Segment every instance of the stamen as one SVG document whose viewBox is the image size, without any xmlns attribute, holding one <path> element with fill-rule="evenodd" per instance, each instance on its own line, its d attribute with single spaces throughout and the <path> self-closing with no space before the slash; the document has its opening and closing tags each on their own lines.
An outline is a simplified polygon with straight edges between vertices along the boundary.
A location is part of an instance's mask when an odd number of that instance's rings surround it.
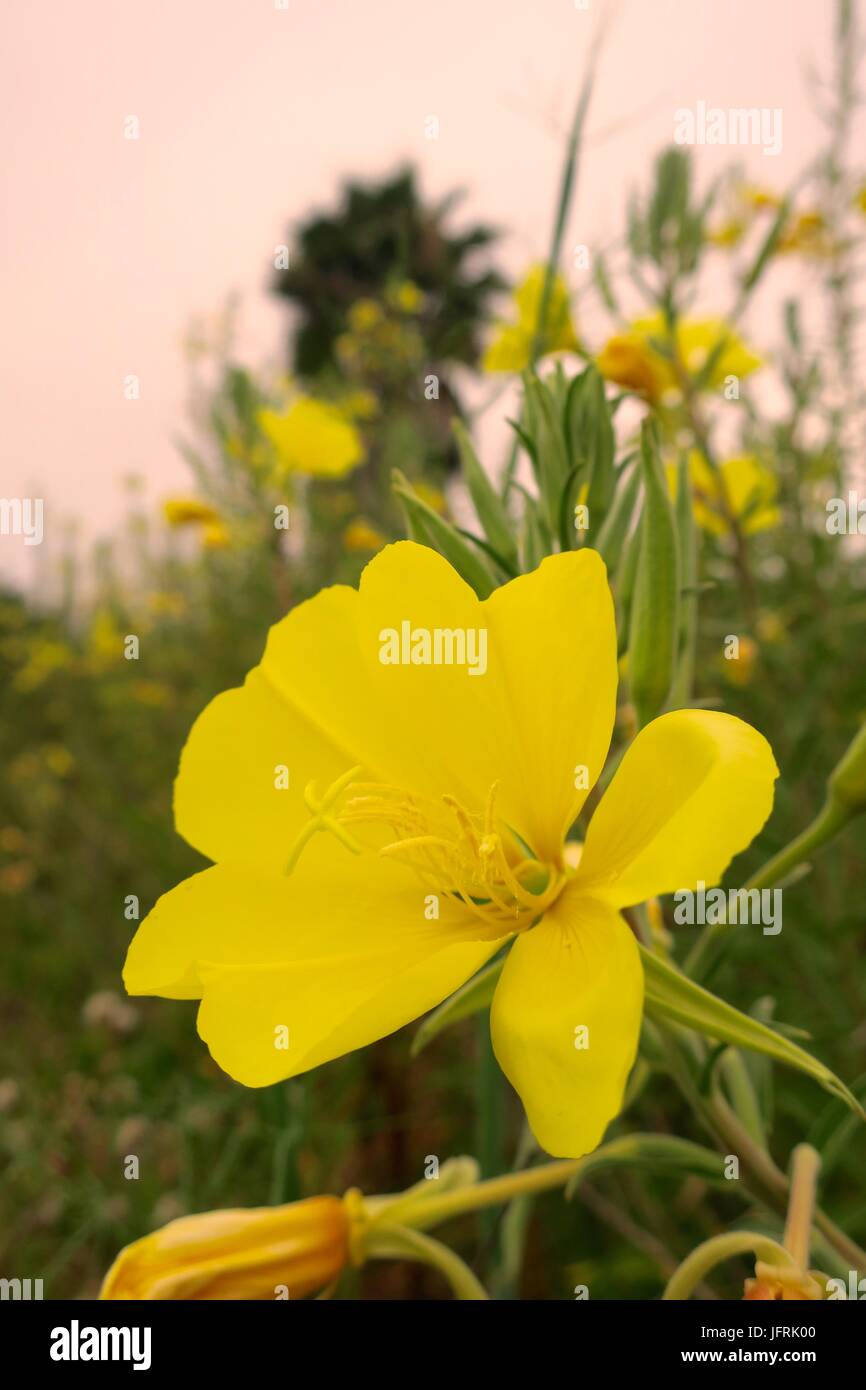
<svg viewBox="0 0 866 1390">
<path fill-rule="evenodd" d="M 379 853 L 402 860 L 432 892 L 454 898 L 486 925 L 507 931 L 518 931 L 533 924 L 557 896 L 565 878 L 556 866 L 537 862 L 513 830 L 496 816 L 498 782 L 491 786 L 482 816 L 470 813 L 452 796 L 444 795 L 437 799 L 409 794 L 395 785 L 357 782 L 360 766 L 343 773 L 320 798 L 314 781 L 308 784 L 303 795 L 312 817 L 295 838 L 284 872 L 291 874 L 308 842 L 319 831 L 331 832 L 349 851 L 360 854 L 362 847 L 346 827 L 351 824 L 386 823 L 396 838 Z M 337 804 L 351 783 L 355 793 L 338 809 Z"/>
</svg>

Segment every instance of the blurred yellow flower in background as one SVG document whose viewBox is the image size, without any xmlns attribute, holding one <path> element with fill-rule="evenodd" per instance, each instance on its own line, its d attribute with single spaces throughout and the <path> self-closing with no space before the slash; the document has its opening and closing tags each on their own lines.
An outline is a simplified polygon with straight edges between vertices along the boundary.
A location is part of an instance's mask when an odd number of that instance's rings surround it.
<svg viewBox="0 0 866 1390">
<path fill-rule="evenodd" d="M 736 456 L 720 462 L 718 474 L 698 450 L 689 452 L 689 472 L 694 494 L 693 510 L 696 522 L 708 533 L 724 536 L 731 528 L 726 512 L 730 512 L 740 523 L 742 532 L 748 536 L 779 526 L 781 516 L 776 502 L 777 485 L 776 476 L 753 455 Z M 677 470 L 675 464 L 668 464 L 667 471 L 671 495 L 675 500 L 677 492 Z"/>
<path fill-rule="evenodd" d="M 273 1300 L 281 1297 L 295 1299 L 323 1288 L 338 1276 L 349 1260 L 349 1217 L 344 1201 L 332 1196 L 320 1196 L 282 1206 L 215 1211 L 182 1217 L 122 1249 L 108 1273 L 99 1294 L 102 1300 Z"/>
<path fill-rule="evenodd" d="M 738 650 L 736 656 L 728 656 L 723 654 L 720 659 L 722 671 L 726 680 L 731 684 L 740 687 L 745 687 L 750 684 L 753 677 L 760 650 L 757 642 L 751 637 L 747 635 L 738 636 Z"/>
<path fill-rule="evenodd" d="M 99 609 L 94 614 L 87 637 L 86 646 L 87 666 L 96 673 L 106 670 L 122 658 L 124 635 L 112 613 L 106 609 Z"/>
<path fill-rule="evenodd" d="M 172 691 L 166 684 L 151 680 L 139 680 L 131 683 L 130 692 L 133 698 L 140 704 L 155 708 L 164 708 L 170 706 L 172 699 Z"/>
<path fill-rule="evenodd" d="M 855 199 L 855 206 L 866 216 L 866 184 L 857 192 Z"/>
<path fill-rule="evenodd" d="M 387 543 L 387 539 L 382 532 L 363 517 L 357 517 L 344 530 L 342 539 L 345 550 L 350 553 L 361 553 L 378 551 L 381 547 Z"/>
<path fill-rule="evenodd" d="M 65 778 L 71 773 L 75 766 L 75 761 L 70 751 L 61 743 L 43 744 L 42 755 L 46 766 L 57 778 Z"/>
<path fill-rule="evenodd" d="M 300 474 L 322 478 L 343 476 L 358 466 L 364 460 L 364 449 L 359 433 L 343 411 L 328 402 L 302 396 L 282 412 L 267 408 L 259 412 L 259 424 L 274 449 L 277 473 L 281 476 Z"/>
<path fill-rule="evenodd" d="M 797 253 L 816 258 L 825 258 L 832 255 L 834 249 L 825 218 L 819 210 L 810 210 L 797 215 L 783 231 L 776 245 L 777 254 Z"/>
<path fill-rule="evenodd" d="M 377 418 L 379 410 L 379 403 L 377 397 L 372 391 L 361 389 L 348 392 L 340 398 L 339 407 L 344 414 L 353 421 L 364 422 Z"/>
<path fill-rule="evenodd" d="M 152 614 L 159 616 L 172 617 L 182 617 L 188 610 L 187 600 L 183 594 L 175 591 L 156 591 L 148 596 L 147 604 Z"/>
<path fill-rule="evenodd" d="M 386 292 L 386 299 L 390 306 L 406 314 L 418 314 L 424 306 L 425 295 L 413 281 L 406 280 L 391 286 Z"/>
<path fill-rule="evenodd" d="M 758 186 L 748 185 L 742 185 L 738 191 L 738 195 L 744 204 L 755 212 L 761 212 L 778 211 L 782 204 L 782 197 L 775 191 Z"/>
<path fill-rule="evenodd" d="M 481 367 L 488 372 L 519 372 L 530 365 L 537 328 L 546 268 L 543 263 L 531 268 L 523 282 L 515 291 L 513 296 L 517 311 L 517 323 L 500 322 L 497 326 L 497 333 L 484 354 Z M 577 351 L 579 346 L 571 318 L 567 285 L 562 276 L 557 273 L 553 280 L 546 315 L 545 330 L 537 357 L 560 351 Z"/>
<path fill-rule="evenodd" d="M 66 670 L 74 663 L 74 653 L 71 648 L 61 641 L 41 636 L 34 636 L 27 639 L 25 663 L 16 671 L 12 681 L 13 687 L 21 693 L 28 693 L 37 689 L 56 673 Z"/>
<path fill-rule="evenodd" d="M 707 230 L 706 239 L 709 243 L 722 248 L 728 248 L 738 245 L 748 230 L 747 225 L 743 220 L 736 218 L 730 218 L 713 229 Z"/>
<path fill-rule="evenodd" d="M 605 344 L 596 359 L 598 368 L 605 379 L 645 396 L 651 402 L 657 402 L 671 382 L 670 366 L 649 350 L 643 337 L 632 331 L 614 334 Z"/>
<path fill-rule="evenodd" d="M 446 507 L 446 499 L 442 491 L 421 480 L 413 482 L 413 488 L 416 495 L 432 509 L 438 513 L 444 514 Z"/>
<path fill-rule="evenodd" d="M 365 334 L 378 327 L 383 321 L 384 315 L 382 307 L 376 300 L 369 298 L 361 298 L 352 303 L 347 313 L 347 322 L 352 333 Z"/>
<path fill-rule="evenodd" d="M 224 549 L 230 544 L 230 533 L 223 521 L 218 519 L 203 526 L 201 536 L 203 546 L 207 549 Z"/>
<path fill-rule="evenodd" d="M 179 528 L 192 525 L 206 525 L 219 520 L 219 513 L 209 504 L 196 498 L 180 497 L 165 499 L 163 510 L 165 519 L 172 528 Z"/>
<path fill-rule="evenodd" d="M 764 365 L 762 359 L 753 352 L 731 326 L 716 318 L 678 320 L 673 337 L 663 314 L 660 312 L 634 321 L 628 329 L 611 337 L 597 356 L 597 365 L 605 378 L 642 394 L 655 404 L 665 396 L 681 393 L 682 385 L 677 367 L 689 377 L 697 377 L 712 356 L 713 364 L 703 384 L 706 390 L 724 385 L 728 377 L 745 377 Z"/>
</svg>

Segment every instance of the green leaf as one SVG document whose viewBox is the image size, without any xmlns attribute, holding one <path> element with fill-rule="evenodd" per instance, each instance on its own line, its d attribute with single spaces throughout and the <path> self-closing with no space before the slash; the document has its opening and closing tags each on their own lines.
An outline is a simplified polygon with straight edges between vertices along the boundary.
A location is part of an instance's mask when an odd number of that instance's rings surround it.
<svg viewBox="0 0 866 1390">
<path fill-rule="evenodd" d="M 452 1249 L 441 1242 L 415 1229 L 389 1224 L 383 1220 L 371 1223 L 364 1235 L 365 1253 L 368 1258 L 395 1259 L 401 1258 L 419 1262 L 437 1270 L 443 1275 L 458 1300 L 479 1301 L 488 1299 L 488 1294 L 470 1268 Z"/>
<path fill-rule="evenodd" d="M 610 1141 L 585 1158 L 580 1169 L 569 1182 L 565 1190 L 566 1199 L 570 1199 L 580 1184 L 590 1174 L 605 1168 L 621 1166 L 647 1166 L 655 1173 L 660 1171 L 687 1176 L 697 1176 L 709 1182 L 725 1183 L 725 1157 L 695 1143 L 672 1136 L 636 1133 L 623 1136 Z"/>
<path fill-rule="evenodd" d="M 407 480 L 398 470 L 394 470 L 392 477 L 393 492 L 400 499 L 414 532 L 420 533 L 419 538 L 425 538 L 429 547 L 443 555 L 482 600 L 487 598 L 495 587 L 494 580 L 475 549 L 465 541 L 451 524 L 444 519 L 415 494 Z"/>
<path fill-rule="evenodd" d="M 650 250 L 654 260 L 660 265 L 672 239 L 678 240 L 682 232 L 682 222 L 688 212 L 691 170 L 688 152 L 679 148 L 671 147 L 662 152 L 657 161 L 655 186 L 647 218 Z"/>
<path fill-rule="evenodd" d="M 489 1007 L 505 961 L 504 955 L 485 967 L 426 1017 L 414 1035 L 411 1047 L 411 1056 L 416 1056 L 437 1036 L 448 1027 Z"/>
<path fill-rule="evenodd" d="M 516 577 L 519 572 L 516 563 L 512 565 L 485 540 L 476 536 L 460 526 L 454 526 L 457 533 L 469 541 L 491 559 L 502 573 L 509 579 Z"/>
<path fill-rule="evenodd" d="M 790 210 L 790 200 L 786 198 L 781 204 L 764 240 L 757 253 L 752 265 L 744 277 L 741 286 L 741 296 L 744 297 L 750 294 L 759 281 L 787 223 Z"/>
<path fill-rule="evenodd" d="M 553 533 L 557 532 L 562 488 L 569 471 L 566 443 L 561 422 L 552 393 L 545 383 L 531 373 L 524 373 L 525 405 L 524 415 L 527 431 L 532 440 L 537 464 L 537 477 L 541 500 L 546 519 Z"/>
<path fill-rule="evenodd" d="M 679 653 L 670 701 L 675 706 L 686 706 L 691 703 L 698 631 L 699 568 L 698 563 L 699 537 L 694 519 L 692 491 L 687 452 L 682 450 L 678 463 L 678 479 L 675 511 L 680 563 L 680 614 Z"/>
<path fill-rule="evenodd" d="M 613 290 L 603 254 L 599 251 L 593 258 L 592 276 L 596 287 L 605 305 L 612 316 L 616 318 L 621 317 L 620 309 Z"/>
<path fill-rule="evenodd" d="M 524 516 L 521 537 L 521 554 L 523 571 L 528 573 L 537 568 L 541 561 L 549 552 L 549 544 L 540 511 L 534 499 L 525 494 Z"/>
<path fill-rule="evenodd" d="M 717 1040 L 764 1054 L 813 1078 L 826 1090 L 843 1100 L 866 1121 L 866 1114 L 854 1095 L 832 1071 L 788 1038 L 722 1000 L 691 980 L 679 970 L 640 946 L 645 976 L 646 1008 L 651 1017 L 672 1021 Z"/>
<path fill-rule="evenodd" d="M 596 537 L 594 544 L 611 573 L 615 572 L 629 533 L 641 484 L 641 469 L 633 466 L 627 481 L 620 475 L 615 499 Z"/>
<path fill-rule="evenodd" d="M 494 551 L 506 561 L 506 569 L 514 572 L 517 565 L 517 548 L 514 533 L 506 507 L 480 463 L 469 435 L 462 422 L 455 418 L 451 424 L 457 443 L 464 475 L 471 498 L 487 539 Z"/>
<path fill-rule="evenodd" d="M 640 547 L 630 619 L 628 675 L 631 694 L 641 728 L 659 713 L 671 688 L 679 631 L 679 561 L 676 525 L 654 428 L 645 421 L 641 429 L 641 449 L 645 499 L 640 528 Z"/>
<path fill-rule="evenodd" d="M 589 509 L 591 525 L 599 525 L 609 509 L 616 485 L 614 465 L 615 443 L 610 407 L 607 401 L 604 382 L 595 365 L 590 365 L 571 382 L 565 407 L 563 426 L 572 467 L 585 465 L 587 474 L 587 490 L 586 503 Z"/>
</svg>

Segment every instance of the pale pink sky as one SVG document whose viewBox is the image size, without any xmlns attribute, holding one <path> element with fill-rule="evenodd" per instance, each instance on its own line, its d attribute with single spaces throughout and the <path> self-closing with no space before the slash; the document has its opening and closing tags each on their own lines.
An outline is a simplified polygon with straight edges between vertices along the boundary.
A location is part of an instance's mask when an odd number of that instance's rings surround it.
<svg viewBox="0 0 866 1390">
<path fill-rule="evenodd" d="M 783 108 L 783 150 L 775 159 L 754 148 L 700 150 L 702 172 L 740 156 L 754 179 L 780 185 L 800 168 L 823 136 L 806 94 L 804 71 L 809 62 L 828 63 L 834 5 L 827 0 L 591 0 L 586 10 L 571 0 L 287 0 L 285 9 L 265 0 L 5 0 L 0 37 L 5 173 L 0 275 L 4 308 L 1 495 L 46 498 L 46 545 L 24 549 L 21 538 L 0 537 L 0 575 L 26 576 L 36 550 L 56 554 L 65 517 L 80 516 L 89 535 L 109 532 L 125 504 L 120 478 L 143 473 L 152 499 L 190 485 L 171 438 L 183 427 L 186 380 L 181 344 L 192 315 L 217 312 L 231 289 L 243 296 L 242 351 L 251 364 L 277 360 L 286 312 L 264 293 L 273 251 L 293 220 L 332 200 L 341 174 L 385 174 L 403 157 L 419 165 L 425 192 L 434 197 L 459 184 L 470 190 L 465 212 L 508 228 L 500 260 L 511 275 L 546 252 L 561 151 L 592 27 L 607 8 L 617 11 L 602 64 L 579 195 L 565 246 L 602 241 L 618 233 L 627 190 L 645 180 L 651 157 L 672 138 L 674 109 L 696 104 Z M 131 372 L 141 380 L 141 400 L 124 401 L 122 380 Z M 124 139 L 124 119 L 133 114 L 140 120 L 140 140 Z M 427 116 L 439 116 L 439 139 L 423 136 Z"/>
</svg>

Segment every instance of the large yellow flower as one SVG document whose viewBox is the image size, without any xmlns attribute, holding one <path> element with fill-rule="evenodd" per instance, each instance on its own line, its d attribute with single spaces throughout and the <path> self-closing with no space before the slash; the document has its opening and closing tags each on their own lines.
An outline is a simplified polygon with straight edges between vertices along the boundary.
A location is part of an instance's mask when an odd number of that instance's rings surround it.
<svg viewBox="0 0 866 1390">
<path fill-rule="evenodd" d="M 607 341 L 597 358 L 598 367 L 605 378 L 642 394 L 654 403 L 669 395 L 680 394 L 681 384 L 675 362 L 690 377 L 697 376 L 712 355 L 713 364 L 704 383 L 706 390 L 723 386 L 729 376 L 745 377 L 762 366 L 763 362 L 745 343 L 731 326 L 718 319 L 683 319 L 678 322 L 675 335 L 671 335 L 663 314 L 659 313 L 632 322 L 628 329 L 615 335 Z"/>
<path fill-rule="evenodd" d="M 221 1067 L 244 1084 L 261 1087 L 306 1070 L 388 1034 L 436 1005 L 512 939 L 490 1016 L 496 1057 L 523 1100 L 536 1138 L 552 1155 L 577 1156 L 593 1149 L 619 1107 L 638 1041 L 644 984 L 637 945 L 619 909 L 662 893 L 718 881 L 732 856 L 747 845 L 769 814 L 776 768 L 765 738 L 731 715 L 683 709 L 654 720 L 633 741 L 592 819 L 577 869 L 565 838 L 605 763 L 615 717 L 617 669 L 614 611 L 603 562 L 592 550 L 555 555 L 481 602 L 444 559 L 425 547 L 404 541 L 386 548 L 365 567 L 359 590 L 336 585 L 298 607 L 272 629 L 263 658 L 241 687 L 218 696 L 197 720 L 185 748 L 175 791 L 176 823 L 183 837 L 217 863 L 163 896 L 136 933 L 124 971 L 129 993 L 201 1000 L 197 1027 Z"/>
<path fill-rule="evenodd" d="M 487 348 L 482 361 L 483 370 L 490 372 L 520 372 L 530 365 L 537 328 L 546 269 L 544 264 L 533 266 L 513 295 L 518 317 L 516 323 L 498 323 L 496 335 Z M 571 318 L 567 286 L 562 276 L 555 274 L 546 311 L 545 331 L 540 344 L 539 356 L 559 351 L 576 351 L 579 346 Z"/>
</svg>

